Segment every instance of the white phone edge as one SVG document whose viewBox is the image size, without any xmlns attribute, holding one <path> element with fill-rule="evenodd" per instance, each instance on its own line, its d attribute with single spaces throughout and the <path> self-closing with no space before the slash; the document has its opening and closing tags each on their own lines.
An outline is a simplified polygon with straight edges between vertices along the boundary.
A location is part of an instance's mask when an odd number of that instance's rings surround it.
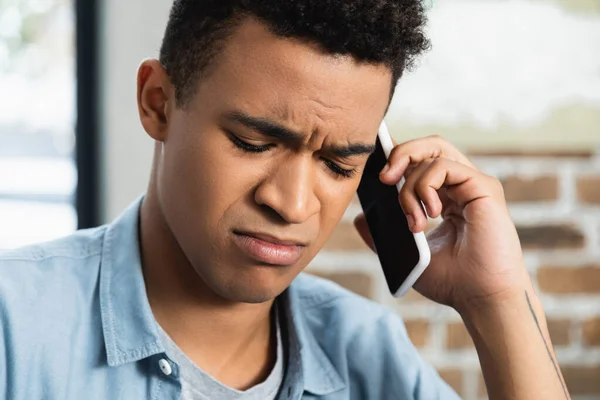
<svg viewBox="0 0 600 400">
<path fill-rule="evenodd" d="M 419 253 L 419 260 L 417 264 L 406 279 L 395 293 L 393 293 L 393 296 L 398 298 L 404 296 L 415 283 L 429 265 L 431 258 L 431 252 L 424 232 L 413 233 L 413 234 Z M 394 146 L 394 145 L 385 121 L 382 121 L 378 132 L 378 136 L 387 160 Z M 396 186 L 399 193 L 404 183 L 404 177 Z"/>
</svg>

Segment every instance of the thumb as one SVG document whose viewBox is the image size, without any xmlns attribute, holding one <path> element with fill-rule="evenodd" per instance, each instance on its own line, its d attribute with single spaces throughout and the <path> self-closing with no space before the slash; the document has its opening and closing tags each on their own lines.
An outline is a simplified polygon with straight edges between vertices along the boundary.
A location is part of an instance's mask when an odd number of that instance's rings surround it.
<svg viewBox="0 0 600 400">
<path fill-rule="evenodd" d="M 375 252 L 376 252 L 373 242 L 364 213 L 360 213 L 354 220 L 354 225 L 359 234 L 365 243 Z"/>
</svg>

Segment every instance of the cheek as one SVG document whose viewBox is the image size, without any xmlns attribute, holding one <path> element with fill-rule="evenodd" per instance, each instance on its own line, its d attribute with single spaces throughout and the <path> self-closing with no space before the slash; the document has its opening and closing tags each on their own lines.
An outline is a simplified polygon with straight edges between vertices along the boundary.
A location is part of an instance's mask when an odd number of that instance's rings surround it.
<svg viewBox="0 0 600 400">
<path fill-rule="evenodd" d="M 161 165 L 160 182 L 162 198 L 169 203 L 170 213 L 176 219 L 178 224 L 188 226 L 199 236 L 213 236 L 227 217 L 233 206 L 247 195 L 246 183 L 250 180 L 244 174 L 246 169 L 241 167 L 226 143 L 218 137 L 218 133 L 205 132 L 174 138 L 165 145 L 164 156 Z"/>
<path fill-rule="evenodd" d="M 326 190 L 320 190 L 319 196 L 321 199 L 320 231 L 319 236 L 319 244 L 322 245 L 328 240 L 331 234 L 340 221 L 353 198 L 355 196 L 358 183 L 354 184 L 340 184 L 336 189 L 332 190 L 331 184 Z"/>
</svg>

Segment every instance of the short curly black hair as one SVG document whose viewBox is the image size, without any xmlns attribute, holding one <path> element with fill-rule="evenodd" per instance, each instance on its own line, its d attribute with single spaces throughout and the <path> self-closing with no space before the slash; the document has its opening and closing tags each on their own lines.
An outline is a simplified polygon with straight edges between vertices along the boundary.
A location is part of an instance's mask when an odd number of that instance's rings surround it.
<svg viewBox="0 0 600 400">
<path fill-rule="evenodd" d="M 182 106 L 194 93 L 195 84 L 221 49 L 227 38 L 244 19 L 252 16 L 266 25 L 275 35 L 295 39 L 318 45 L 327 53 L 339 55 L 350 55 L 359 61 L 376 64 L 383 64 L 391 69 L 393 80 L 392 89 L 405 70 L 412 67 L 417 56 L 429 48 L 429 42 L 424 32 L 426 21 L 425 11 L 422 0 L 174 0 L 160 52 L 160 60 L 174 84 L 178 106 Z"/>
</svg>

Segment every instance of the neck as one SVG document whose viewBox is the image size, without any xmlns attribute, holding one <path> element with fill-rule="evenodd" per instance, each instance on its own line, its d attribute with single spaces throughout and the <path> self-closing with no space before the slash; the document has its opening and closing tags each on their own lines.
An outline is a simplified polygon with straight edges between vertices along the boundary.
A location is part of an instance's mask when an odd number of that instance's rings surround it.
<svg viewBox="0 0 600 400">
<path fill-rule="evenodd" d="M 157 321 L 185 354 L 201 368 L 223 383 L 239 389 L 250 387 L 263 380 L 272 368 L 275 356 L 274 334 L 270 320 L 272 302 L 257 304 L 236 303 L 220 297 L 209 288 L 182 251 L 163 217 L 152 183 L 140 210 L 140 242 L 144 277 L 150 305 Z"/>
</svg>

